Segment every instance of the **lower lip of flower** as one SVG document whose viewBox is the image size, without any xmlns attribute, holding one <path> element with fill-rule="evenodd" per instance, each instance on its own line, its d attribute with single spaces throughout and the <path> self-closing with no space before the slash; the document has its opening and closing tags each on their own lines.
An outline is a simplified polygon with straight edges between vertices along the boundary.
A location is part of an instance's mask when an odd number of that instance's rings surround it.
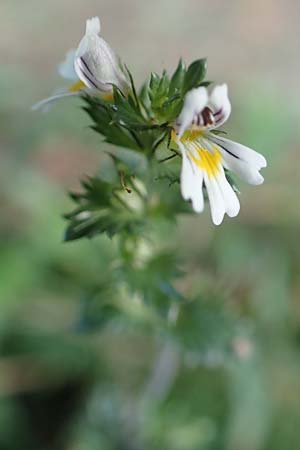
<svg viewBox="0 0 300 450">
<path fill-rule="evenodd" d="M 180 139 L 181 143 L 186 146 L 187 155 L 192 162 L 200 169 L 207 173 L 210 178 L 216 176 L 219 172 L 222 159 L 222 156 L 219 150 L 216 146 L 213 146 L 211 150 L 209 150 L 201 146 L 201 139 L 204 135 L 204 131 L 200 130 L 191 129 L 186 131 Z M 175 131 L 172 131 L 171 138 L 174 142 L 178 141 Z M 192 150 L 188 147 L 192 146 Z"/>
</svg>

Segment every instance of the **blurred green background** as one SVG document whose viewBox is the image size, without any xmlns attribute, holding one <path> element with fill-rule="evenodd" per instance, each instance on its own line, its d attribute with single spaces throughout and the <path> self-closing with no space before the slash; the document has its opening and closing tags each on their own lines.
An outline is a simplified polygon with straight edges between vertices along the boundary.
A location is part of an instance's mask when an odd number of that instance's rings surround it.
<svg viewBox="0 0 300 450">
<path fill-rule="evenodd" d="M 300 3 L 295 0 L 262 1 L 136 0 L 1 0 L 0 141 L 0 233 L 0 449 L 7 450 L 147 450 L 296 450 L 300 448 L 300 249 L 299 240 L 300 210 L 298 205 L 299 185 L 299 31 Z M 204 215 L 180 219 L 169 240 L 178 243 L 179 256 L 185 261 L 186 274 L 179 287 L 187 296 L 196 292 L 200 299 L 181 320 L 183 341 L 171 340 L 157 329 L 148 310 L 136 311 L 134 304 L 124 304 L 124 316 L 105 322 L 110 311 L 93 298 L 93 290 L 104 281 L 115 251 L 114 242 L 102 236 L 93 240 L 63 244 L 63 214 L 71 208 L 66 192 L 77 187 L 79 178 L 101 166 L 101 140 L 88 127 L 90 122 L 76 99 L 61 101 L 46 115 L 30 111 L 31 105 L 64 84 L 56 73 L 55 65 L 63 60 L 66 50 L 77 46 L 84 32 L 86 17 L 101 16 L 103 36 L 129 66 L 140 84 L 151 71 L 173 70 L 181 56 L 188 62 L 200 57 L 208 56 L 208 79 L 228 83 L 233 109 L 227 129 L 231 138 L 249 145 L 267 157 L 270 166 L 264 171 L 266 183 L 257 189 L 240 184 L 242 209 L 238 218 L 226 221 L 220 228 L 212 227 L 207 207 Z M 93 299 L 87 306 L 86 295 Z"/>
</svg>

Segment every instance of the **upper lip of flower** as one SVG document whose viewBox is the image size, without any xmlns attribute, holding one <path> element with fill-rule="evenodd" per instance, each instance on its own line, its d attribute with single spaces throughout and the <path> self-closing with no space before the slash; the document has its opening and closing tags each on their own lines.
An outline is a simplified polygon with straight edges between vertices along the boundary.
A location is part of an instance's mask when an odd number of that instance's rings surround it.
<svg viewBox="0 0 300 450">
<path fill-rule="evenodd" d="M 231 105 L 228 96 L 228 89 L 226 83 L 215 87 L 209 97 L 206 87 L 201 87 L 193 89 L 187 93 L 184 101 L 184 105 L 180 114 L 175 123 L 174 128 L 179 138 L 183 135 L 184 131 L 193 127 L 196 129 L 205 130 L 211 130 L 219 127 L 226 122 L 230 115 L 231 111 Z"/>
<path fill-rule="evenodd" d="M 77 75 L 82 82 L 88 87 L 93 89 L 97 89 L 104 92 L 111 91 L 115 84 L 120 90 L 126 90 L 128 86 L 126 78 L 122 71 L 117 57 L 114 52 L 104 39 L 99 36 L 101 29 L 100 19 L 96 17 L 91 18 L 86 21 L 86 32 L 79 44 L 74 61 L 74 67 Z"/>
<path fill-rule="evenodd" d="M 261 184 L 264 180 L 259 170 L 267 165 L 266 159 L 256 151 L 211 132 L 225 123 L 231 112 L 231 106 L 228 96 L 227 84 L 215 87 L 210 95 L 204 87 L 193 89 L 186 94 L 182 111 L 173 125 L 174 131 L 172 137 L 177 144 L 182 154 L 181 191 L 184 199 L 192 201 L 193 208 L 197 212 L 201 212 L 204 207 L 202 188 L 204 183 L 208 194 L 213 222 L 218 225 L 222 222 L 225 212 L 231 217 L 237 216 L 240 208 L 239 201 L 234 190 L 227 179 L 224 169 L 231 170 L 251 184 L 256 185 Z"/>
</svg>

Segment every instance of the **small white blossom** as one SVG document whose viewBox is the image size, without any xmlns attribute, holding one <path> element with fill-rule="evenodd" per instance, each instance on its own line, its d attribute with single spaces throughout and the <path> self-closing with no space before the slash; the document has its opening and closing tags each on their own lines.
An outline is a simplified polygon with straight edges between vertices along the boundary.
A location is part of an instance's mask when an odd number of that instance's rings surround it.
<svg viewBox="0 0 300 450">
<path fill-rule="evenodd" d="M 87 20 L 86 25 L 86 31 L 84 36 L 81 40 L 77 49 L 72 49 L 67 53 L 64 61 L 58 65 L 58 72 L 62 78 L 72 82 L 67 88 L 61 89 L 55 93 L 50 97 L 39 102 L 33 106 L 34 110 L 41 109 L 46 112 L 52 103 L 62 98 L 81 95 L 83 93 L 92 90 L 97 95 L 108 100 L 112 98 L 113 86 L 117 86 L 122 91 L 126 93 L 129 88 L 127 80 L 121 68 L 120 62 L 113 51 L 103 38 L 99 36 L 101 27 L 99 18 L 95 17 Z"/>
<path fill-rule="evenodd" d="M 86 32 L 80 43 L 76 52 L 74 64 L 75 70 L 80 80 L 88 87 L 92 89 L 97 89 L 103 92 L 111 92 L 114 84 L 121 90 L 125 90 L 128 88 L 127 81 L 121 69 L 119 61 L 113 51 L 104 39 L 99 36 L 101 28 L 99 17 L 95 17 L 86 21 Z"/>
<path fill-rule="evenodd" d="M 240 207 L 239 200 L 235 191 L 226 178 L 224 169 L 230 170 L 252 185 L 260 185 L 264 180 L 259 171 L 268 165 L 265 158 L 260 154 L 249 148 L 210 132 L 226 122 L 231 112 L 231 106 L 228 96 L 227 84 L 215 87 L 209 96 L 205 87 L 200 87 L 189 91 L 186 95 L 182 110 L 174 125 L 173 139 L 177 144 L 182 154 L 181 186 L 182 197 L 186 200 L 191 200 L 195 212 L 202 212 L 204 208 L 203 186 L 205 186 L 209 201 L 213 223 L 217 225 L 221 224 L 225 214 L 233 218 L 239 213 Z"/>
</svg>

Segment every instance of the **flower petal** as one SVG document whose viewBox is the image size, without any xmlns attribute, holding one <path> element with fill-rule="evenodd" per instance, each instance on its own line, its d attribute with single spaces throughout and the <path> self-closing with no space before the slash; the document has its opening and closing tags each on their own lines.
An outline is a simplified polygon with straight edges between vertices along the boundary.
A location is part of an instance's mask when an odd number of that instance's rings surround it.
<svg viewBox="0 0 300 450">
<path fill-rule="evenodd" d="M 187 129 L 190 128 L 194 120 L 195 116 L 199 115 L 206 105 L 208 100 L 207 89 L 203 87 L 199 87 L 191 90 L 187 93 L 184 100 L 184 104 L 181 112 L 176 121 L 175 126 L 175 130 L 179 138 L 180 138 Z"/>
<path fill-rule="evenodd" d="M 182 155 L 181 182 L 181 191 L 182 195 L 185 200 L 191 200 L 194 211 L 198 213 L 202 212 L 204 208 L 204 201 L 202 188 L 203 186 L 203 171 L 196 166 L 188 156 L 187 152 L 183 145 L 179 143 Z"/>
<path fill-rule="evenodd" d="M 74 67 L 79 78 L 90 88 L 95 88 L 106 92 L 112 90 L 112 86 L 115 85 L 124 91 L 128 88 L 128 83 L 122 71 L 118 60 L 115 54 L 105 40 L 98 36 L 100 29 L 100 21 L 98 17 L 95 17 L 86 21 L 86 33 L 80 43 L 76 52 Z"/>
<path fill-rule="evenodd" d="M 66 79 L 71 81 L 75 81 L 79 79 L 75 71 L 74 66 L 74 62 L 76 51 L 77 50 L 71 49 L 67 53 L 64 61 L 58 65 L 58 72 L 60 76 Z"/>
<path fill-rule="evenodd" d="M 218 184 L 216 181 L 215 177 L 211 177 L 206 173 L 204 173 L 204 180 L 208 196 L 209 201 L 212 220 L 215 225 L 219 225 L 222 223 L 225 213 L 225 202 Z"/>
<path fill-rule="evenodd" d="M 91 70 L 83 57 L 80 57 L 75 59 L 74 66 L 76 73 L 80 79 L 88 88 L 93 89 L 97 89 L 103 91 L 108 91 L 112 89 L 112 88 L 111 84 L 107 84 L 102 82 L 96 78 L 92 70 Z"/>
<path fill-rule="evenodd" d="M 216 143 L 224 150 L 229 154 L 238 159 L 244 161 L 258 170 L 267 167 L 267 162 L 264 156 L 257 152 L 243 145 L 225 138 L 211 134 L 209 137 L 209 139 Z"/>
<path fill-rule="evenodd" d="M 227 84 L 223 84 L 217 86 L 213 89 L 208 102 L 208 108 L 212 111 L 214 119 L 214 124 L 211 129 L 219 127 L 226 122 L 230 115 L 231 111 L 231 105 L 228 96 L 228 89 Z"/>
<path fill-rule="evenodd" d="M 40 101 L 32 106 L 31 110 L 35 111 L 39 110 L 43 112 L 48 112 L 52 105 L 57 101 L 63 98 L 81 95 L 79 91 L 75 92 L 68 92 L 64 91 L 59 93 L 58 93 Z"/>
<path fill-rule="evenodd" d="M 264 178 L 260 173 L 258 168 L 248 163 L 233 156 L 224 150 L 225 149 L 219 148 L 223 156 L 223 163 L 224 167 L 231 171 L 235 173 L 242 179 L 248 183 L 252 185 L 259 185 L 264 182 Z"/>
<path fill-rule="evenodd" d="M 101 25 L 100 20 L 98 16 L 96 16 L 92 18 L 87 20 L 86 23 L 86 34 L 99 34 L 101 30 Z"/>
<path fill-rule="evenodd" d="M 240 205 L 239 200 L 236 194 L 226 178 L 224 171 L 222 167 L 220 167 L 220 171 L 216 176 L 212 177 L 205 173 L 204 176 L 205 184 L 207 191 L 210 205 L 212 220 L 215 225 L 219 225 L 222 223 L 225 213 L 230 217 L 234 217 L 237 216 L 240 210 Z"/>
<path fill-rule="evenodd" d="M 223 196 L 225 202 L 225 206 L 226 214 L 230 217 L 236 217 L 238 214 L 240 210 L 240 203 L 237 195 L 230 183 L 228 181 L 225 175 L 223 168 L 222 169 L 216 179 L 218 183 Z"/>
<path fill-rule="evenodd" d="M 230 217 L 234 217 L 239 213 L 240 207 L 239 200 L 234 190 L 226 178 L 223 166 L 222 153 L 217 146 L 203 140 L 191 143 L 188 139 L 184 145 L 178 137 L 177 142 L 182 154 L 181 187 L 182 196 L 186 200 L 191 200 L 193 208 L 196 212 L 202 212 L 204 208 L 203 187 L 203 181 L 207 191 L 209 200 L 212 220 L 214 224 L 219 225 L 223 220 L 225 213 Z"/>
<path fill-rule="evenodd" d="M 192 198 L 191 196 L 192 204 L 193 208 L 196 213 L 201 213 L 204 209 L 203 183 L 204 177 L 203 171 L 200 170 L 193 164 L 195 172 L 194 181 L 194 192 Z"/>
</svg>

